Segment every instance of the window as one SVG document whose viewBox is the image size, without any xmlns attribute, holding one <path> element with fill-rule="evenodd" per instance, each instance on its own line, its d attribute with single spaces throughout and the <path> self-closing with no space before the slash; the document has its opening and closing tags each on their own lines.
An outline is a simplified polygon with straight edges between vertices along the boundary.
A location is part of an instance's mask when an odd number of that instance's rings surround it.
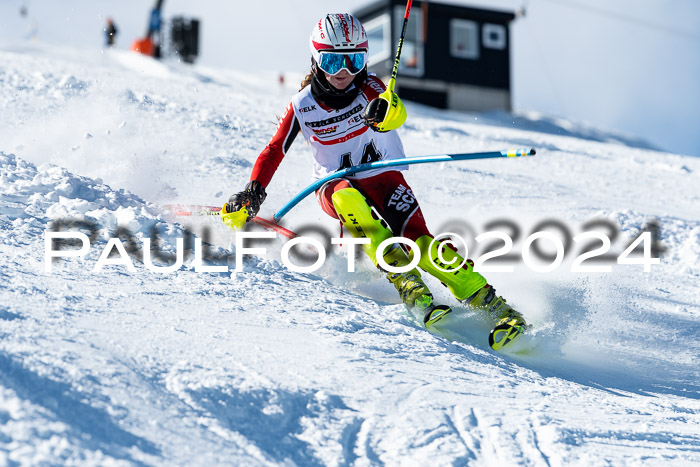
<svg viewBox="0 0 700 467">
<path fill-rule="evenodd" d="M 422 23 L 423 23 L 422 12 L 420 9 L 411 10 L 403 44 L 399 68 L 399 73 L 411 76 L 423 76 L 424 72 L 424 41 Z M 398 43 L 404 20 L 405 6 L 396 6 L 394 10 L 395 38 L 394 43 Z"/>
<path fill-rule="evenodd" d="M 506 47 L 506 28 L 502 25 L 488 23 L 483 25 L 482 40 L 485 47 L 495 49 L 504 50 Z"/>
<path fill-rule="evenodd" d="M 459 58 L 478 60 L 480 56 L 480 50 L 478 30 L 478 25 L 476 22 L 462 19 L 452 19 L 450 23 L 450 51 L 452 56 Z"/>
<path fill-rule="evenodd" d="M 385 14 L 367 21 L 364 24 L 369 43 L 369 62 L 375 64 L 383 60 L 390 59 L 392 54 L 391 43 L 391 35 L 390 30 L 391 24 L 389 14 Z"/>
</svg>

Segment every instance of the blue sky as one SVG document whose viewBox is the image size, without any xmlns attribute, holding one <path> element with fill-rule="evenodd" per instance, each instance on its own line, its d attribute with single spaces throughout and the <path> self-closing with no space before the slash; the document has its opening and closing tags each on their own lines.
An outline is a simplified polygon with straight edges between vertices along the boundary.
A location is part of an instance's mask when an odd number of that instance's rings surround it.
<svg viewBox="0 0 700 467">
<path fill-rule="evenodd" d="M 700 156 L 700 37 L 696 24 L 700 16 L 700 2 L 693 0 L 508 0 L 471 1 L 443 0 L 449 2 L 514 11 L 525 6 L 526 15 L 512 23 L 512 79 L 514 108 L 519 111 L 536 111 L 638 136 L 665 150 Z M 165 17 L 181 13 L 199 17 L 202 22 L 202 64 L 236 69 L 304 72 L 308 66 L 307 38 L 314 21 L 326 12 L 351 11 L 373 2 L 369 0 L 264 0 L 256 2 L 223 2 L 219 0 L 165 0 Z M 30 22 L 18 14 L 21 3 L 28 4 L 29 18 L 36 22 L 40 41 L 95 47 L 101 46 L 104 17 L 112 16 L 120 28 L 119 47 L 127 48 L 131 41 L 145 31 L 147 13 L 154 2 L 145 0 L 0 0 L 0 41 L 21 40 Z"/>
</svg>

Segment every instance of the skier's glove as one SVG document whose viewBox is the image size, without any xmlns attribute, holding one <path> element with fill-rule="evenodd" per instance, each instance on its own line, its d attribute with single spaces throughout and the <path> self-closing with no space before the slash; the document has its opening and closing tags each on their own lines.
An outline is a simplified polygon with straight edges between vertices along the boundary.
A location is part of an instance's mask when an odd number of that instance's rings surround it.
<svg viewBox="0 0 700 467">
<path fill-rule="evenodd" d="M 254 218 L 257 214 L 266 197 L 266 192 L 263 186 L 256 180 L 251 180 L 246 186 L 244 191 L 235 194 L 230 197 L 229 201 L 224 207 L 227 213 L 231 213 L 236 212 L 245 207 L 248 213 L 247 221 Z"/>
<path fill-rule="evenodd" d="M 396 93 L 386 91 L 376 98 L 369 102 L 363 115 L 364 123 L 372 129 L 379 132 L 387 132 L 399 128 L 405 122 L 407 115 L 403 104 Z"/>
</svg>

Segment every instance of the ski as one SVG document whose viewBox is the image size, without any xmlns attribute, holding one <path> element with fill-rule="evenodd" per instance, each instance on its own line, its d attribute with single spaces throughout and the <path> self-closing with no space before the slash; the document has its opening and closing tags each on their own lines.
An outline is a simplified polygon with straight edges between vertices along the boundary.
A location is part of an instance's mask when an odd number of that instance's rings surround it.
<svg viewBox="0 0 700 467">
<path fill-rule="evenodd" d="M 516 324 L 516 320 L 506 318 L 493 328 L 489 334 L 489 344 L 492 349 L 499 351 L 506 347 L 519 337 L 528 327 L 528 326 L 520 324 Z"/>
<path fill-rule="evenodd" d="M 432 305 L 426 312 L 424 319 L 424 324 L 426 328 L 430 327 L 452 312 L 452 310 L 449 306 L 445 305 Z"/>
</svg>

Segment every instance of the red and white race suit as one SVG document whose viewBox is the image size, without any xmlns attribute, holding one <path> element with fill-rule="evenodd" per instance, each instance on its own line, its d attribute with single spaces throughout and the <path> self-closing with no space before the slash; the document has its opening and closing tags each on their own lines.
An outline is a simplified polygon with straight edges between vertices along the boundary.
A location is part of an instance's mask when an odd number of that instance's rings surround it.
<svg viewBox="0 0 700 467">
<path fill-rule="evenodd" d="M 381 80 L 374 75 L 370 74 L 364 84 L 362 91 L 349 106 L 339 110 L 331 109 L 320 104 L 312 95 L 309 85 L 293 97 L 281 118 L 275 134 L 256 162 L 251 178 L 266 186 L 300 130 L 312 149 L 314 160 L 312 179 L 316 180 L 340 169 L 368 162 L 405 158 L 403 146 L 399 137 L 395 131 L 380 133 L 374 131 L 364 124 L 363 119 L 364 110 L 370 101 L 378 96 L 385 88 Z M 366 178 L 387 170 L 403 170 L 408 166 L 402 166 L 392 169 L 378 169 L 355 174 L 352 178 Z"/>
<path fill-rule="evenodd" d="M 403 146 L 396 131 L 381 133 L 374 131 L 364 124 L 363 113 L 369 102 L 385 90 L 383 82 L 373 74 L 369 74 L 362 86 L 362 91 L 351 104 L 341 110 L 331 109 L 318 102 L 311 93 L 311 86 L 306 87 L 294 96 L 280 119 L 276 132 L 267 146 L 260 154 L 252 171 L 251 180 L 257 180 L 266 188 L 296 136 L 300 131 L 312 149 L 314 160 L 312 178 L 316 180 L 343 168 L 376 161 L 405 158 Z M 331 181 L 317 191 L 317 198 L 325 212 L 337 218 L 331 199 L 332 193 L 347 186 L 354 186 L 362 191 L 369 203 L 377 208 L 395 234 L 414 239 L 429 233 L 419 206 L 400 170 L 406 170 L 408 165 L 361 172 L 345 179 Z"/>
</svg>

